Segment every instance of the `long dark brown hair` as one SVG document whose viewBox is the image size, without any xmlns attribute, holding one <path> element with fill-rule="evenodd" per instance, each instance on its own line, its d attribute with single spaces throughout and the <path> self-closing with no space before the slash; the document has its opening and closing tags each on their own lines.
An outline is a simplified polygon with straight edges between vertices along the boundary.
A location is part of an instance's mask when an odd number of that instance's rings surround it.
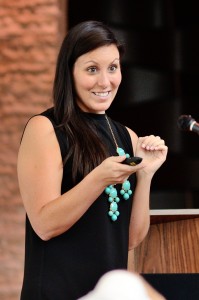
<svg viewBox="0 0 199 300">
<path fill-rule="evenodd" d="M 106 149 L 95 132 L 91 127 L 89 121 L 81 111 L 77 105 L 75 100 L 76 96 L 73 79 L 73 66 L 78 57 L 99 47 L 114 44 L 118 49 L 120 56 L 120 58 L 124 51 L 124 45 L 119 42 L 113 32 L 102 22 L 90 20 L 82 22 L 71 28 L 63 41 L 58 55 L 53 90 L 54 111 L 55 113 L 56 122 L 65 132 L 67 139 L 68 147 L 68 151 L 64 161 L 65 162 L 71 157 L 73 157 L 73 180 L 76 182 L 77 174 L 84 176 L 90 172 L 95 167 L 100 164 L 105 157 L 107 157 Z"/>
</svg>

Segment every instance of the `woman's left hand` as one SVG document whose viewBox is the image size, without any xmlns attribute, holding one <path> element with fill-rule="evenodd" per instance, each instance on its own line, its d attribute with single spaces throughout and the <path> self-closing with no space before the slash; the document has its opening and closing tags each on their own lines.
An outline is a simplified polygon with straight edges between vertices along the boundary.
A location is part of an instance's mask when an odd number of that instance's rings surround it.
<svg viewBox="0 0 199 300">
<path fill-rule="evenodd" d="M 165 144 L 165 141 L 158 136 L 150 135 L 151 136 L 139 137 L 138 140 L 136 148 L 135 155 L 143 158 L 143 164 L 146 166 L 141 170 L 137 172 L 144 172 L 144 173 L 153 175 L 165 161 L 167 156 L 168 148 Z"/>
</svg>

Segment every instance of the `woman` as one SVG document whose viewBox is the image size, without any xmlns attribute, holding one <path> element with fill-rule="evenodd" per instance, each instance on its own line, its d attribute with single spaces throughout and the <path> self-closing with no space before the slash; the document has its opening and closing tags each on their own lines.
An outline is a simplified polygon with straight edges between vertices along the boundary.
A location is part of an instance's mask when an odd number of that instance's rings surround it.
<svg viewBox="0 0 199 300">
<path fill-rule="evenodd" d="M 20 190 L 27 216 L 26 221 L 25 265 L 23 286 L 21 294 L 21 300 L 44 299 L 74 300 L 92 290 L 100 277 L 108 271 L 127 268 L 128 250 L 137 246 L 146 236 L 149 226 L 149 198 L 151 181 L 154 174 L 166 159 L 167 147 L 162 139 L 153 135 L 138 138 L 135 132 L 110 118 L 106 113 L 114 99 L 121 82 L 121 59 L 123 52 L 123 48 L 109 28 L 100 22 L 94 21 L 87 21 L 77 25 L 69 31 L 62 44 L 58 57 L 53 90 L 53 107 L 29 120 L 24 131 L 18 155 L 18 176 Z M 130 156 L 142 157 L 142 163 L 133 166 L 122 163 Z"/>
</svg>

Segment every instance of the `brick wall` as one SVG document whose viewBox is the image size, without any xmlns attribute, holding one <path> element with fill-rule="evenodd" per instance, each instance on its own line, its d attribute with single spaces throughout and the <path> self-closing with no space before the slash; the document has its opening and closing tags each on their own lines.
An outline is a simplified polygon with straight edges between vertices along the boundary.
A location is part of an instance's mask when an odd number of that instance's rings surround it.
<svg viewBox="0 0 199 300">
<path fill-rule="evenodd" d="M 16 170 L 17 155 L 20 139 L 24 125 L 30 116 L 41 111 L 51 105 L 51 91 L 57 52 L 64 32 L 66 29 L 65 23 L 66 11 L 66 5 L 64 0 L 0 0 L 0 300 L 18 300 L 21 286 L 23 274 L 24 246 L 24 219 L 25 215 L 21 199 L 19 194 Z"/>
</svg>

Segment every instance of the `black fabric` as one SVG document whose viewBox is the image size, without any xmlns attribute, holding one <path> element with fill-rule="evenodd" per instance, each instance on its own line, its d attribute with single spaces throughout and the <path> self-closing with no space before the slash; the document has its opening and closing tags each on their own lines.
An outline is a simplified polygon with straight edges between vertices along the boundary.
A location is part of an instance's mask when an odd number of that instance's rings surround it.
<svg viewBox="0 0 199 300">
<path fill-rule="evenodd" d="M 100 277 L 105 273 L 114 269 L 127 269 L 128 245 L 129 225 L 132 202 L 132 198 L 128 200 L 121 199 L 119 206 L 120 216 L 116 222 L 111 221 L 107 213 L 109 206 L 107 196 L 103 192 L 99 198 L 95 201 L 81 218 L 66 232 L 48 241 L 42 241 L 33 230 L 27 216 L 26 220 L 25 262 L 24 281 L 20 300 L 75 300 L 93 289 Z M 104 115 L 85 114 L 90 120 L 100 136 L 108 147 L 111 155 L 116 155 L 115 145 Z M 124 126 L 110 119 L 110 121 L 119 146 L 132 156 L 133 152 L 130 135 Z M 73 187 L 71 177 L 71 163 L 69 160 L 64 167 L 62 185 L 62 194 Z M 61 149 L 62 158 L 67 150 L 66 136 L 58 129 L 54 129 Z M 53 107 L 43 113 L 52 123 L 55 127 L 55 122 L 53 112 Z M 135 175 L 131 175 L 129 179 L 131 183 L 132 191 L 135 187 Z M 118 186 L 118 193 L 121 186 Z"/>
<path fill-rule="evenodd" d="M 142 275 L 145 279 L 149 283 L 158 291 L 168 300 L 195 300 L 199 299 L 199 274 L 195 273 L 187 274 L 183 274 L 179 273 L 181 274 L 142 274 Z"/>
</svg>

